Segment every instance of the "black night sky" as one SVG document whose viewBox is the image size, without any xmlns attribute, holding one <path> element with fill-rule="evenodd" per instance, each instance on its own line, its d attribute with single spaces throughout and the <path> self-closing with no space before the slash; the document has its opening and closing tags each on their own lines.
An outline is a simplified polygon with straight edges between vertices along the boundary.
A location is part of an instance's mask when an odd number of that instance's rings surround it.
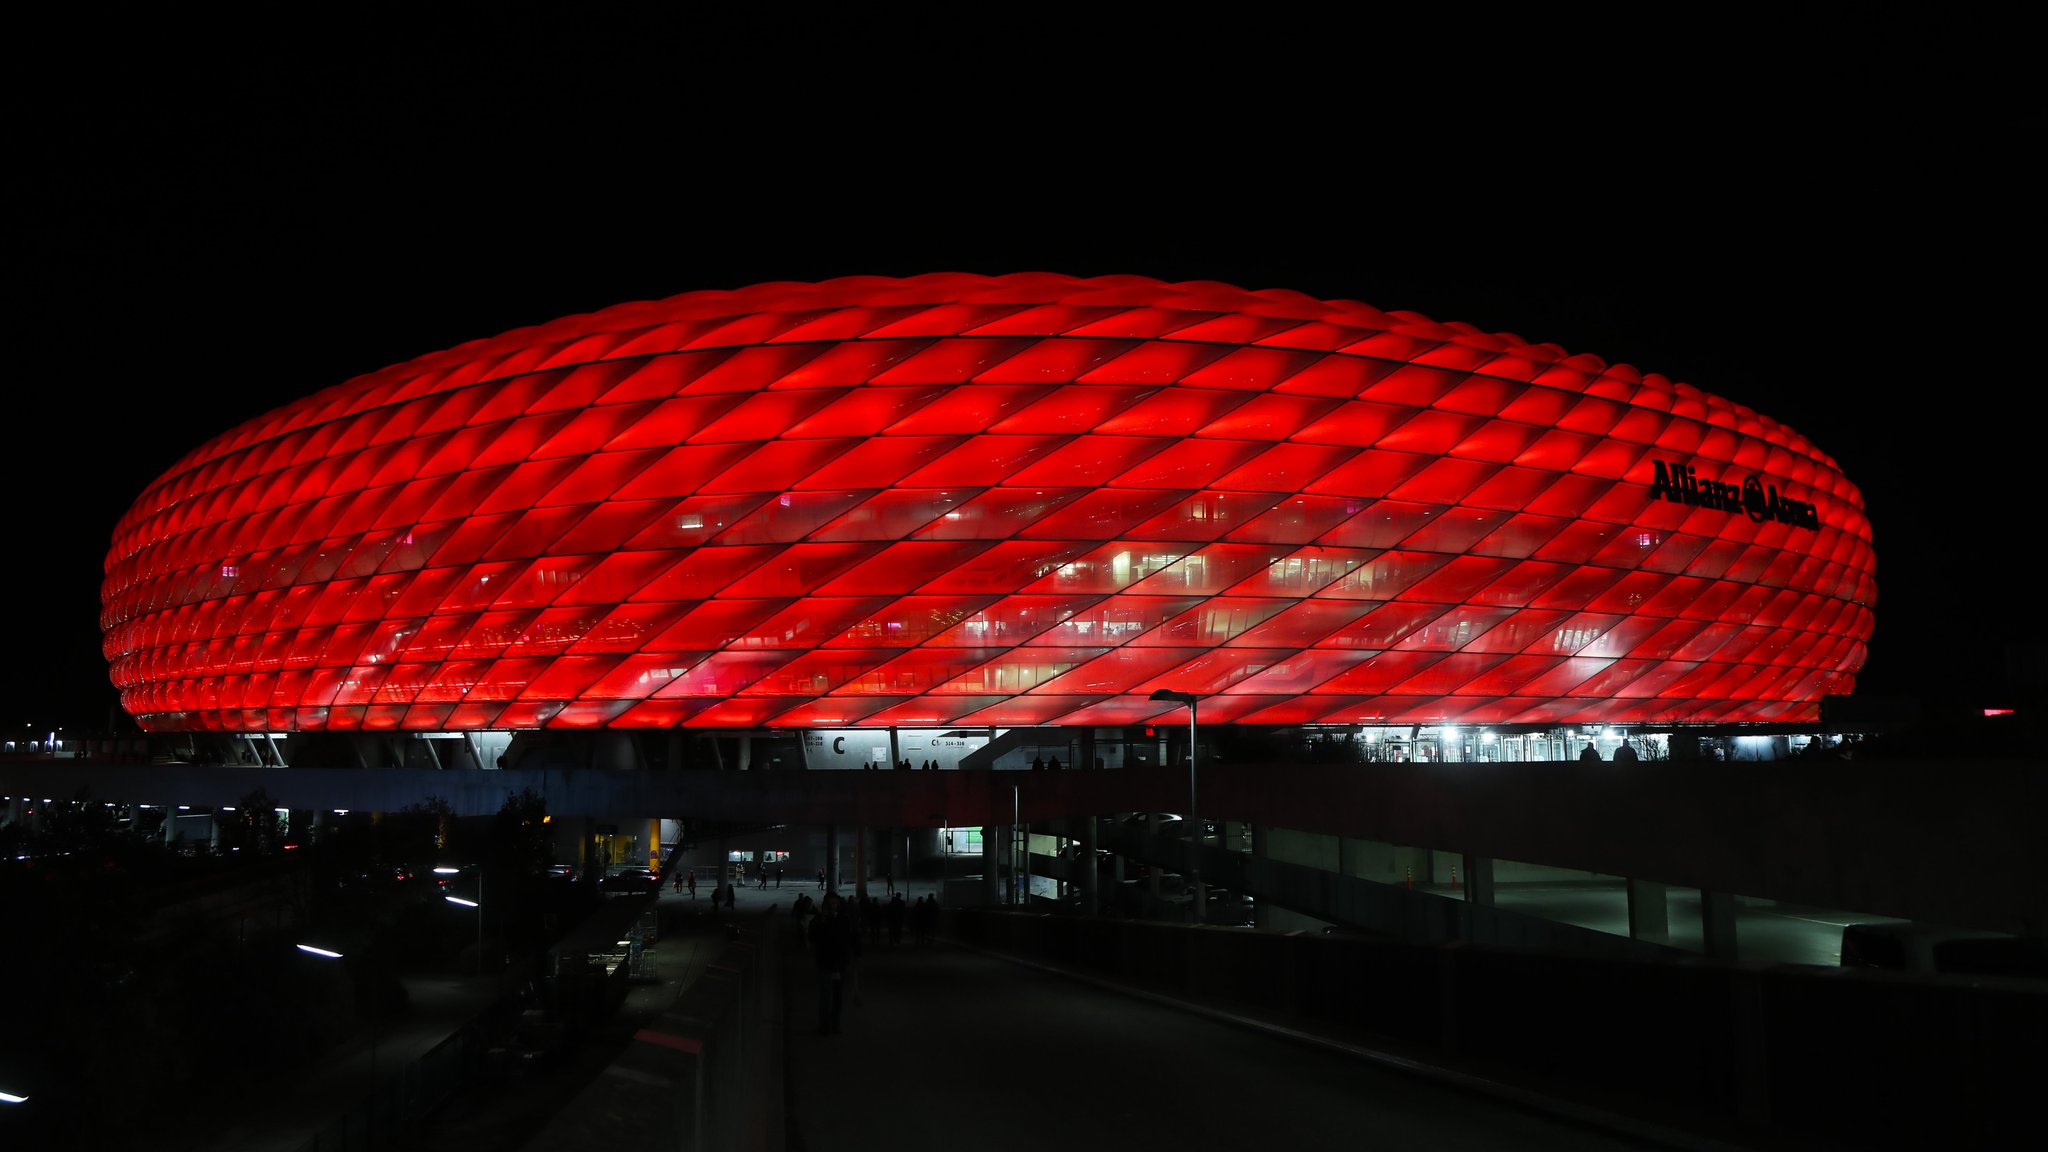
<svg viewBox="0 0 2048 1152">
<path fill-rule="evenodd" d="M 446 5 L 436 20 L 384 25 L 372 4 L 329 26 L 286 27 L 183 13 L 109 27 L 51 22 L 17 44 L 28 64 L 7 79 L 17 122 L 7 186 L 13 351 L 4 481 L 11 498 L 4 733 L 102 727 L 115 700 L 98 647 L 98 581 L 115 520 L 183 452 L 244 419 L 351 376 L 477 337 L 626 301 L 771 281 L 931 271 L 1121 273 L 1299 291 L 1464 322 L 1655 371 L 1756 408 L 1812 438 L 1861 487 L 1877 534 L 1877 631 L 1859 692 L 2015 704 L 2030 682 L 2015 666 L 2037 582 L 2027 535 L 2034 350 L 2018 317 L 2033 262 L 2013 98 L 1961 52 L 1962 32 L 1860 13 L 1861 26 L 1780 27 L 1763 47 L 1738 28 L 1696 29 L 1681 60 L 1670 41 L 1560 48 L 1479 35 L 1408 54 L 1353 29 L 1294 28 L 1193 43 L 1102 31 L 1035 51 L 960 27 L 705 23 L 668 9 Z"/>
</svg>

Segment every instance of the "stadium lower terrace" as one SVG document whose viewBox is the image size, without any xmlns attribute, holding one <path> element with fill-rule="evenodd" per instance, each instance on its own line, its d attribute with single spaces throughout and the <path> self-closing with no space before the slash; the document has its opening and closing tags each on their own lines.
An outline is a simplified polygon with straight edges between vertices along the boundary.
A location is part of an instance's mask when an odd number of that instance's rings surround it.
<svg viewBox="0 0 2048 1152">
<path fill-rule="evenodd" d="M 1274 861 L 1403 889 L 1457 884 L 1462 902 L 1483 906 L 1494 883 L 1561 879 L 1622 881 L 1648 911 L 1630 917 L 1637 936 L 1657 943 L 1672 930 L 1652 915 L 1666 888 L 1697 892 L 1709 922 L 1678 929 L 1713 957 L 1740 958 L 1729 900 L 1763 900 L 2032 935 L 2048 926 L 2026 821 L 2040 809 L 2015 761 L 1979 758 L 1977 726 L 1961 723 L 1914 740 L 1806 726 L 1249 729 L 1162 725 L 1124 729 L 864 729 L 735 733 L 635 732 L 183 734 L 72 744 L 0 766 L 6 820 L 31 820 L 36 801 L 86 795 L 135 815 L 159 807 L 165 842 L 215 843 L 218 814 L 260 790 L 278 806 L 280 826 L 300 835 L 438 800 L 457 816 L 490 816 L 511 794 L 530 790 L 553 818 L 556 858 L 583 868 L 674 866 L 684 846 L 721 844 L 733 863 L 777 862 L 792 875 L 906 875 L 970 857 L 989 904 L 1010 904 L 1027 892 L 1087 911 L 1111 909 L 1121 866 L 1081 869 L 1074 859 L 1113 859 L 1116 836 L 1159 833 L 1181 843 L 1199 813 L 1203 851 L 1231 857 L 1190 877 L 1251 895 L 1264 927 L 1339 926 L 1400 934 L 1406 921 L 1374 922 L 1389 913 L 1245 890 L 1242 860 Z M 1967 766 L 1935 771 L 1951 755 Z"/>
</svg>

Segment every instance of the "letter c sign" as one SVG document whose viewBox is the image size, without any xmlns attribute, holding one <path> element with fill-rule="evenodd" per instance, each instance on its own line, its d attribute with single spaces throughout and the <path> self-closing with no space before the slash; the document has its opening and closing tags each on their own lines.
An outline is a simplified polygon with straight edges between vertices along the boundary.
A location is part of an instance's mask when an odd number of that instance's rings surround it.
<svg viewBox="0 0 2048 1152">
<path fill-rule="evenodd" d="M 843 755 L 845 750 L 845 737 L 835 737 L 832 744 L 832 749 L 835 754 Z"/>
</svg>

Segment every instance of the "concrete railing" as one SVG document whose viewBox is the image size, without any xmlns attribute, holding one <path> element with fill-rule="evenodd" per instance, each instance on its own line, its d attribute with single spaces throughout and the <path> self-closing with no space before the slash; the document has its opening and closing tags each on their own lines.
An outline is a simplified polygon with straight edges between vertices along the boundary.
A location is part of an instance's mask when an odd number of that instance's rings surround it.
<svg viewBox="0 0 2048 1152">
<path fill-rule="evenodd" d="M 772 910 L 758 919 L 740 922 L 719 952 L 679 995 L 673 1007 L 638 1030 L 631 1045 L 597 1078 L 550 1118 L 531 1146 L 566 1149 L 596 1148 L 592 1134 L 601 1132 L 620 1141 L 605 1146 L 733 1152 L 781 1152 L 782 990 L 779 955 L 783 916 Z M 432 1110 L 475 1080 L 507 1028 L 506 1001 L 499 1000 L 414 1061 L 389 1058 L 363 1103 L 344 1111 L 298 1146 L 295 1152 L 366 1152 L 376 1134 L 410 1132 Z M 617 1012 L 629 989 L 629 963 L 569 965 L 565 959 L 619 937 L 650 912 L 652 898 L 620 898 L 605 904 L 589 922 L 554 945 L 552 1013 L 575 1033 Z M 524 983 L 541 966 L 530 956 L 506 974 L 513 987 Z"/>
<path fill-rule="evenodd" d="M 1678 949 L 1489 905 L 1445 898 L 1440 895 L 1207 845 L 1192 846 L 1185 840 L 1125 831 L 1098 843 L 1127 857 L 1173 869 L 1186 869 L 1191 847 L 1200 853 L 1200 871 L 1205 883 L 1254 896 L 1259 903 L 1349 927 L 1414 940 L 1438 943 L 1460 942 L 1593 955 L 1633 955 L 1648 959 L 1673 956 Z M 1094 862 L 1066 860 L 1033 853 L 1032 873 L 1082 883 L 1082 871 Z M 1108 907 L 1108 886 L 1098 875 L 1098 892 Z M 1072 835 L 1070 825 L 1055 825 Z"/>
<path fill-rule="evenodd" d="M 638 1029 L 632 1040 L 607 1069 L 553 1116 L 529 1143 L 536 1148 L 690 1149 L 712 1152 L 780 1152 L 783 1146 L 783 987 L 780 960 L 784 917 L 773 909 L 760 918 L 741 922 L 723 949 L 680 994 L 674 1006 Z"/>
<path fill-rule="evenodd" d="M 339 1113 L 297 1145 L 296 1152 L 363 1152 L 392 1143 L 392 1133 L 404 1133 L 473 1080 L 497 1029 L 495 1012 L 488 1010 L 450 1033 L 445 1039 L 415 1059 L 400 1060 L 388 1056 L 360 1103 Z"/>
</svg>

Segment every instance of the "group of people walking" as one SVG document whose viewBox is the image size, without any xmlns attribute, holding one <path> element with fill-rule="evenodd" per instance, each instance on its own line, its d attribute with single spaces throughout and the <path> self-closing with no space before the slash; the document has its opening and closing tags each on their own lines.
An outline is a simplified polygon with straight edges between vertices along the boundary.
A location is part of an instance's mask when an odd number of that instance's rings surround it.
<svg viewBox="0 0 2048 1152">
<path fill-rule="evenodd" d="M 714 887 L 710 895 L 713 909 L 721 908 L 732 910 L 736 905 L 733 885 L 722 882 Z M 694 868 L 672 875 L 673 889 L 679 893 L 686 891 L 692 901 L 697 897 L 697 880 Z"/>
<path fill-rule="evenodd" d="M 813 959 L 818 983 L 818 1031 L 822 1036 L 840 1033 L 847 1001 L 861 1002 L 858 959 L 872 947 L 901 945 L 907 928 L 916 944 L 930 943 L 936 926 L 938 907 L 937 896 L 921 896 L 909 904 L 899 892 L 885 902 L 871 894 L 848 899 L 832 891 L 815 903 L 807 893 L 799 896 L 791 910 Z"/>
<path fill-rule="evenodd" d="M 697 893 L 697 881 L 694 867 L 672 875 L 673 888 L 678 894 L 687 891 L 690 898 L 694 900 Z M 780 865 L 774 868 L 772 877 L 766 865 L 759 868 L 757 888 L 769 889 L 771 878 L 775 889 L 781 888 L 785 870 Z M 712 897 L 714 907 L 731 907 L 733 886 L 722 882 L 713 890 Z M 821 869 L 820 874 L 821 888 L 823 874 Z M 741 881 L 745 879 L 742 872 Z"/>
<path fill-rule="evenodd" d="M 916 944 L 931 941 L 938 913 L 938 896 L 920 896 L 913 902 L 907 902 L 903 893 L 895 891 L 893 872 L 882 876 L 890 897 L 885 900 L 872 895 L 855 896 L 850 901 L 834 892 L 815 902 L 808 893 L 799 895 L 791 911 L 804 930 L 807 943 L 813 943 L 811 933 L 818 921 L 825 918 L 825 908 L 830 905 L 848 920 L 857 945 L 901 944 L 907 931 Z M 734 910 L 736 885 L 721 880 L 709 893 L 713 909 Z M 674 891 L 696 898 L 698 883 L 694 867 L 671 874 Z M 771 879 L 765 866 L 759 874 L 758 887 L 768 888 Z M 815 877 L 822 892 L 828 885 L 825 869 L 819 869 Z M 781 888 L 784 868 L 776 867 L 772 879 L 774 888 Z M 829 943 L 823 954 L 831 956 L 835 950 Z"/>
<path fill-rule="evenodd" d="M 895 886 L 893 872 L 882 877 L 890 895 L 885 899 L 866 893 L 849 898 L 827 890 L 827 873 L 821 868 L 816 876 L 822 897 L 814 901 L 808 891 L 797 896 L 790 912 L 813 959 L 817 973 L 820 1035 L 840 1033 L 847 1001 L 860 1002 L 858 958 L 871 949 L 901 946 L 907 934 L 914 944 L 923 945 L 933 941 L 940 906 L 936 895 L 921 895 L 911 902 Z M 734 909 L 736 886 L 721 878 L 711 892 L 712 908 Z M 671 875 L 674 890 L 696 899 L 698 883 L 695 868 L 686 868 Z M 766 888 L 770 878 L 765 867 L 759 874 L 759 886 Z M 784 871 L 778 866 L 772 879 L 779 889 Z"/>
<path fill-rule="evenodd" d="M 1636 763 L 1639 758 L 1633 746 L 1627 742 L 1622 742 L 1615 750 L 1612 756 L 1612 762 L 1623 763 Z M 1589 743 L 1578 756 L 1581 762 L 1601 762 L 1602 758 L 1596 746 Z"/>
</svg>

